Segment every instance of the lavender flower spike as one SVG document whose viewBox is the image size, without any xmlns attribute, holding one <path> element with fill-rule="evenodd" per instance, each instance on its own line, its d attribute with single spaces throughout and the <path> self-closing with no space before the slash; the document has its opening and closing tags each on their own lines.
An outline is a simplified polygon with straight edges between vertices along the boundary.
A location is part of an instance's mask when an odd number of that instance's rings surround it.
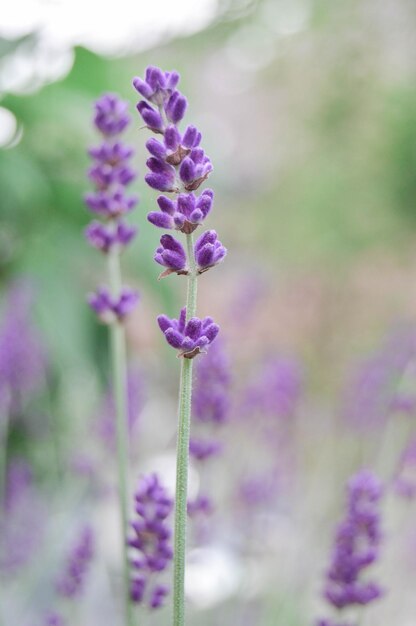
<svg viewBox="0 0 416 626">
<path fill-rule="evenodd" d="M 160 328 L 164 334 L 167 341 L 170 345 L 179 351 L 178 356 L 192 359 L 198 354 L 204 351 L 204 348 L 214 341 L 219 331 L 219 326 L 213 322 L 212 317 L 207 317 L 202 320 L 194 316 L 186 323 L 186 308 L 182 308 L 179 320 L 169 318 L 165 315 L 159 315 L 157 319 Z"/>
<path fill-rule="evenodd" d="M 85 234 L 88 242 L 106 255 L 109 289 L 102 288 L 88 298 L 91 307 L 102 321 L 110 325 L 110 337 L 111 357 L 116 414 L 118 488 L 120 523 L 123 551 L 122 557 L 123 573 L 123 589 L 124 623 L 128 626 L 134 625 L 130 599 L 129 559 L 125 538 L 128 522 L 128 407 L 126 401 L 128 389 L 126 356 L 125 333 L 122 322 L 135 307 L 138 301 L 138 294 L 133 290 L 123 286 L 120 263 L 120 256 L 125 247 L 132 241 L 137 231 L 124 222 L 124 216 L 132 210 L 137 202 L 137 197 L 127 194 L 127 188 L 135 177 L 135 172 L 129 163 L 134 150 L 120 141 L 120 135 L 129 124 L 128 104 L 113 94 L 104 94 L 95 104 L 94 124 L 105 140 L 99 146 L 88 150 L 93 163 L 87 174 L 95 188 L 94 192 L 86 195 L 85 200 L 88 208 L 100 218 L 103 222 L 94 222 L 87 227 Z"/>
<path fill-rule="evenodd" d="M 166 521 L 173 508 L 173 501 L 168 495 L 165 489 L 161 484 L 157 474 L 141 477 L 135 496 L 135 510 L 138 517 L 131 525 L 134 531 L 134 536 L 128 541 L 128 545 L 136 551 L 137 555 L 132 562 L 133 569 L 139 573 L 132 578 L 130 592 L 131 600 L 135 603 L 141 603 L 147 601 L 149 608 L 157 608 L 162 606 L 164 598 L 170 590 L 164 585 L 158 584 L 151 588 L 155 575 L 166 569 L 171 561 L 173 554 L 171 543 L 171 530 Z"/>
<path fill-rule="evenodd" d="M 138 102 L 137 109 L 148 129 L 161 137 L 148 139 L 146 146 L 151 156 L 147 161 L 149 172 L 144 178 L 151 188 L 164 192 L 178 194 L 175 199 L 162 194 L 157 200 L 160 210 L 148 213 L 148 220 L 158 228 L 179 230 L 186 235 L 186 252 L 180 243 L 168 234 L 161 237 L 161 246 L 156 250 L 155 260 L 166 268 L 162 276 L 172 273 L 186 273 L 188 283 L 186 307 L 182 311 L 178 321 L 163 315 L 158 316 L 158 323 L 168 343 L 177 350 L 182 359 L 179 398 L 179 407 L 175 514 L 174 603 L 173 620 L 174 626 L 185 626 L 185 595 L 184 591 L 187 508 L 187 493 L 192 387 L 192 359 L 214 341 L 220 329 L 209 316 L 202 320 L 196 317 L 198 275 L 222 260 L 227 252 L 217 238 L 215 231 L 209 231 L 194 246 L 193 233 L 208 215 L 212 207 L 213 191 L 205 190 L 197 197 L 193 192 L 197 190 L 213 170 L 212 163 L 200 145 L 202 136 L 195 126 L 189 125 L 182 132 L 179 127 L 187 109 L 187 100 L 177 89 L 179 78 L 178 72 L 165 72 L 150 65 L 146 71 L 144 80 L 136 77 L 132 84 L 145 100 Z"/>
<path fill-rule="evenodd" d="M 339 610 L 352 605 L 365 605 L 383 596 L 383 590 L 376 582 L 360 579 L 361 572 L 377 560 L 381 541 L 379 503 L 383 492 L 381 482 L 370 472 L 364 469 L 350 479 L 348 486 L 348 505 L 346 517 L 339 525 L 336 534 L 336 539 L 330 567 L 327 573 L 327 578 L 324 593 L 326 599 L 332 606 Z"/>
<path fill-rule="evenodd" d="M 86 574 L 94 554 L 94 537 L 91 528 L 85 527 L 73 548 L 69 556 L 66 567 L 61 576 L 57 582 L 57 590 L 60 595 L 69 598 L 77 596 L 82 592 Z"/>
<path fill-rule="evenodd" d="M 197 240 L 194 247 L 195 258 L 198 266 L 198 272 L 202 273 L 221 262 L 227 254 L 227 250 L 218 239 L 217 234 L 215 230 L 210 230 L 202 234 Z"/>
</svg>

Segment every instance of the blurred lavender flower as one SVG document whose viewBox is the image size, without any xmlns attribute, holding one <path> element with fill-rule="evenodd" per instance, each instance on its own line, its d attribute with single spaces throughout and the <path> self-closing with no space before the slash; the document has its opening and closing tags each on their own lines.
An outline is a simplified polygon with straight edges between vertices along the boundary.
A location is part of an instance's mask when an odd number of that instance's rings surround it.
<svg viewBox="0 0 416 626">
<path fill-rule="evenodd" d="M 191 456 L 198 461 L 202 461 L 217 455 L 222 451 L 222 446 L 220 442 L 215 440 L 207 439 L 201 439 L 191 438 L 190 441 L 189 451 Z"/>
<path fill-rule="evenodd" d="M 214 507 L 212 500 L 208 495 L 203 494 L 199 494 L 194 500 L 188 500 L 187 507 L 187 512 L 189 517 L 193 518 L 200 514 L 206 516 L 212 514 Z"/>
<path fill-rule="evenodd" d="M 106 324 L 111 324 L 117 321 L 123 321 L 126 316 L 134 309 L 140 297 L 137 292 L 127 287 L 123 287 L 122 291 L 117 298 L 113 298 L 107 288 L 103 287 L 93 293 L 88 295 L 88 299 L 89 305 L 95 312 L 100 320 Z"/>
<path fill-rule="evenodd" d="M 99 222 L 93 222 L 87 227 L 85 232 L 88 240 L 91 245 L 105 253 L 109 252 L 113 246 L 118 245 L 120 249 L 126 247 L 133 239 L 137 232 L 137 228 L 129 226 L 123 222 L 119 222 L 115 229 Z"/>
<path fill-rule="evenodd" d="M 230 410 L 230 401 L 231 369 L 229 359 L 222 341 L 218 338 L 213 344 L 205 358 L 199 361 L 197 365 L 194 390 L 192 402 L 193 417 L 198 421 L 206 423 L 222 424 L 228 419 Z"/>
<path fill-rule="evenodd" d="M 179 320 L 169 318 L 165 315 L 159 315 L 157 319 L 160 328 L 164 334 L 167 341 L 170 345 L 179 351 L 179 355 L 189 359 L 193 358 L 198 354 L 204 351 L 204 348 L 213 342 L 219 331 L 219 327 L 213 321 L 212 317 L 207 317 L 202 320 L 195 317 L 186 322 L 186 308 L 182 308 Z"/>
<path fill-rule="evenodd" d="M 300 398 L 302 389 L 302 378 L 301 369 L 298 363 L 294 360 L 283 358 L 275 358 L 268 362 L 264 367 L 257 381 L 248 388 L 244 401 L 244 406 L 243 411 L 249 414 L 256 412 L 270 416 L 274 416 L 282 418 L 288 418 L 293 416 Z"/>
<path fill-rule="evenodd" d="M 362 470 L 348 481 L 348 504 L 346 517 L 338 526 L 331 564 L 326 577 L 325 597 L 329 603 L 339 610 L 352 605 L 365 605 L 383 596 L 383 591 L 377 583 L 360 579 L 361 572 L 377 560 L 381 541 L 379 504 L 383 491 L 381 482 L 370 471 Z"/>
<path fill-rule="evenodd" d="M 34 482 L 32 468 L 26 460 L 15 458 L 10 460 L 7 470 L 5 490 L 5 503 L 4 512 L 0 521 L 0 570 L 9 576 L 13 575 L 33 557 L 42 539 L 43 531 L 45 527 L 46 511 L 42 500 Z"/>
<path fill-rule="evenodd" d="M 128 225 L 122 221 L 122 217 L 133 209 L 137 202 L 137 197 L 126 195 L 126 188 L 134 180 L 136 175 L 129 163 L 134 151 L 118 140 L 118 136 L 123 132 L 130 122 L 128 111 L 128 104 L 113 94 L 105 94 L 96 102 L 94 124 L 104 137 L 104 142 L 99 146 L 88 151 L 94 162 L 87 174 L 95 187 L 95 192 L 86 194 L 85 201 L 89 209 L 101 217 L 106 223 L 93 221 L 85 230 L 86 238 L 91 245 L 106 254 L 114 253 L 118 254 L 133 240 L 137 233 L 137 229 Z M 89 297 L 89 304 L 103 322 L 111 324 L 117 321 L 121 322 L 136 306 L 138 299 L 137 293 L 125 287 L 120 293 L 113 295 L 105 287 Z"/>
<path fill-rule="evenodd" d="M 141 372 L 139 372 L 137 368 L 129 367 L 127 378 L 127 398 L 128 420 L 128 430 L 131 435 L 137 423 L 138 418 L 143 407 L 143 384 Z M 116 437 L 116 419 L 113 393 L 111 389 L 106 395 L 96 425 L 98 433 L 108 447 L 113 450 Z"/>
<path fill-rule="evenodd" d="M 94 536 L 91 527 L 85 527 L 82 530 L 68 557 L 66 565 L 56 584 L 56 588 L 59 595 L 68 598 L 72 598 L 80 595 L 83 590 L 87 573 L 94 555 Z"/>
<path fill-rule="evenodd" d="M 138 552 L 138 556 L 132 560 L 132 567 L 139 572 L 131 581 L 131 598 L 133 602 L 138 603 L 146 602 L 150 608 L 157 608 L 163 605 L 164 598 L 170 590 L 164 585 L 158 584 L 154 585 L 153 580 L 156 573 L 164 571 L 168 567 L 173 555 L 171 544 L 171 530 L 167 523 L 167 519 L 173 508 L 173 500 L 168 495 L 165 489 L 161 484 L 158 475 L 154 474 L 140 478 L 135 497 L 135 510 L 138 517 L 131 525 L 134 531 L 134 536 L 128 540 L 128 545 Z"/>
<path fill-rule="evenodd" d="M 17 414 L 21 411 L 23 405 L 30 395 L 38 390 L 44 384 L 47 363 L 45 350 L 39 335 L 31 322 L 34 294 L 28 283 L 20 282 L 13 285 L 9 290 L 6 297 L 6 305 L 0 329 L 0 413 Z"/>
<path fill-rule="evenodd" d="M 95 111 L 94 122 L 96 126 L 102 133 L 106 137 L 112 137 L 121 133 L 128 125 L 130 121 L 130 117 L 128 111 L 128 103 L 120 100 L 116 94 L 106 93 L 95 104 Z"/>
<path fill-rule="evenodd" d="M 46 616 L 46 618 L 44 624 L 44 626 L 65 626 L 66 623 L 64 619 L 60 614 L 56 612 L 53 612 Z"/>
<path fill-rule="evenodd" d="M 416 497 L 416 439 L 412 439 L 408 444 L 401 455 L 393 481 L 394 490 L 399 495 L 411 499 Z"/>
<path fill-rule="evenodd" d="M 394 411 L 412 412 L 416 407 L 416 388 L 411 394 L 403 392 L 402 384 L 407 368 L 416 362 L 416 334 L 414 328 L 402 328 L 390 334 L 378 351 L 365 362 L 359 369 L 347 390 L 345 399 L 344 414 L 349 423 L 361 430 L 370 430 L 382 426 Z"/>
<path fill-rule="evenodd" d="M 16 458 L 11 460 L 8 468 L 7 475 L 5 495 L 5 509 L 9 512 L 14 510 L 25 497 L 33 484 L 33 471 L 31 466 L 25 459 Z"/>
</svg>

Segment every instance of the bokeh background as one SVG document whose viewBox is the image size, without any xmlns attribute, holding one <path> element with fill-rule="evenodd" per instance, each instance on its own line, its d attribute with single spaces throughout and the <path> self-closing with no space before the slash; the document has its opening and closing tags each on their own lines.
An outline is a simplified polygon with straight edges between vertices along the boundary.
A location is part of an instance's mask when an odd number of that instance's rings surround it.
<svg viewBox="0 0 416 626">
<path fill-rule="evenodd" d="M 342 513 L 345 479 L 365 464 L 390 484 L 403 465 L 401 455 L 411 437 L 416 404 L 416 39 L 416 5 L 410 0 L 210 0 L 143 3 L 121 0 L 117 3 L 17 0 L 5 3 L 0 22 L 0 272 L 3 372 L 12 348 L 18 346 L 18 400 L 3 438 L 2 466 L 23 463 L 24 502 L 10 542 L 21 549 L 11 575 L 4 557 L 2 623 L 36 626 L 55 603 L 52 580 L 80 522 L 91 520 L 99 547 L 85 598 L 79 603 L 73 624 L 117 624 L 117 602 L 109 599 L 117 580 L 116 512 L 113 499 L 114 455 L 97 424 L 102 423 L 109 376 L 106 329 L 98 325 L 86 304 L 86 294 L 104 281 L 104 260 L 87 246 L 82 232 L 90 218 L 81 198 L 88 189 L 86 148 L 98 140 L 92 125 L 92 102 L 105 91 L 116 92 L 131 103 L 132 122 L 127 140 L 135 146 L 140 205 L 130 218 L 139 228 L 139 238 L 122 259 L 127 282 L 141 290 L 141 304 L 128 324 L 129 354 L 136 394 L 136 423 L 132 433 L 133 473 L 157 470 L 172 484 L 178 363 L 165 344 L 154 320 L 158 313 L 176 314 L 184 299 L 184 282 L 175 276 L 158 283 L 158 269 L 152 258 L 161 233 L 147 222 L 146 213 L 154 208 L 156 194 L 144 185 L 146 132 L 134 110 L 137 98 L 130 81 L 150 64 L 179 71 L 189 103 L 187 119 L 203 131 L 203 146 L 215 165 L 209 183 L 217 195 L 209 222 L 230 252 L 224 264 L 201 278 L 199 314 L 213 316 L 220 324 L 231 371 L 230 418 L 221 431 L 224 453 L 204 471 L 194 468 L 194 489 L 206 479 L 217 500 L 216 512 L 192 535 L 189 576 L 190 624 L 307 626 L 326 611 L 321 591 L 335 524 Z M 376 571 L 389 593 L 363 616 L 359 626 L 415 625 L 416 542 L 414 505 L 392 488 L 385 500 L 385 550 Z M 275 384 L 260 385 L 271 362 L 287 411 L 259 401 Z M 239 499 L 242 483 L 250 477 L 264 485 L 276 471 L 279 479 L 269 493 Z M 266 451 L 262 429 L 266 413 L 279 436 Z M 142 615 L 145 624 L 166 623 L 170 611 Z"/>
</svg>

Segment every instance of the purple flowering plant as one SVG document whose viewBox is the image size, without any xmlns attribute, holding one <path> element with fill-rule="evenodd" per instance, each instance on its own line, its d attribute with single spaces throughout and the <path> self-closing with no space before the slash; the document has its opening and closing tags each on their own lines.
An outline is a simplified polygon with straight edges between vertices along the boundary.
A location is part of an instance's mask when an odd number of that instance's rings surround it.
<svg viewBox="0 0 416 626">
<path fill-rule="evenodd" d="M 138 301 L 138 293 L 122 284 L 120 260 L 121 253 L 132 241 L 136 234 L 136 229 L 126 223 L 125 218 L 137 203 L 137 197 L 129 194 L 127 188 L 137 175 L 130 163 L 134 152 L 132 148 L 121 141 L 120 136 L 131 122 L 127 103 L 114 94 L 106 93 L 95 102 L 94 125 L 102 137 L 102 142 L 96 147 L 90 149 L 89 154 L 93 163 L 87 174 L 95 188 L 94 192 L 86 194 L 85 201 L 89 210 L 102 220 L 92 222 L 86 229 L 85 234 L 88 242 L 104 254 L 107 260 L 107 270 L 110 287 L 102 287 L 88 298 L 90 306 L 97 316 L 99 320 L 109 325 L 113 376 L 113 389 L 116 418 L 116 431 L 118 470 L 118 484 L 120 519 L 120 531 L 123 548 L 123 592 L 126 623 L 131 626 L 133 622 L 130 599 L 129 560 L 125 538 L 128 524 L 128 424 L 129 420 L 128 401 L 128 384 L 124 321 L 136 306 Z"/>
<path fill-rule="evenodd" d="M 172 235 L 166 234 L 162 236 L 154 257 L 156 262 L 165 268 L 160 277 L 173 273 L 186 275 L 188 284 L 186 305 L 181 311 L 178 319 L 172 319 L 165 315 L 158 316 L 158 324 L 169 345 L 174 348 L 182 359 L 179 396 L 174 548 L 173 626 L 183 626 L 185 622 L 185 597 L 184 593 L 187 499 L 193 359 L 206 351 L 219 332 L 219 327 L 210 316 L 203 319 L 196 317 L 198 276 L 222 261 L 227 253 L 214 230 L 205 231 L 194 243 L 193 234 L 211 212 L 214 194 L 212 190 L 198 191 L 213 169 L 211 161 L 200 146 L 202 135 L 192 124 L 180 130 L 180 124 L 185 116 L 188 103 L 185 97 L 177 88 L 180 77 L 176 71 L 167 72 L 151 65 L 146 70 L 144 78 L 134 77 L 133 85 L 142 98 L 137 105 L 137 109 L 146 127 L 157 136 L 149 139 L 145 144 L 150 155 L 146 163 L 149 170 L 144 179 L 151 188 L 164 193 L 157 198 L 159 210 L 148 213 L 148 220 L 158 228 L 179 231 L 185 235 L 185 246 Z"/>
</svg>

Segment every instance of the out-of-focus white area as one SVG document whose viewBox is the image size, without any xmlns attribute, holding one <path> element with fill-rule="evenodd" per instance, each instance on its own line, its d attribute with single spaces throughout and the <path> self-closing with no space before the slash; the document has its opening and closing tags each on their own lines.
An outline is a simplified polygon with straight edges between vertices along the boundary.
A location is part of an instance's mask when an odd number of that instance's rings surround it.
<svg viewBox="0 0 416 626">
<path fill-rule="evenodd" d="M 4 107 L 0 107 L 0 147 L 9 146 L 13 141 L 17 133 L 18 128 L 16 119 L 13 113 Z"/>
<path fill-rule="evenodd" d="M 191 551 L 187 559 L 185 582 L 186 595 L 199 609 L 205 609 L 222 602 L 237 591 L 242 577 L 241 564 L 232 552 L 221 546 L 210 546 L 206 548 L 199 548 Z"/>
<path fill-rule="evenodd" d="M 46 82 L 50 82 L 66 75 L 72 66 L 74 46 L 80 45 L 102 55 L 124 55 L 145 49 L 159 42 L 177 35 L 187 35 L 203 29 L 214 19 L 218 6 L 217 0 L 156 0 L 152 2 L 139 2 L 135 0 L 119 0 L 115 3 L 103 0 L 9 0 L 2 8 L 0 23 L 0 37 L 10 41 L 29 35 L 34 37 L 23 43 L 12 53 L 0 60 L 0 91 L 17 93 L 34 91 Z"/>
</svg>

